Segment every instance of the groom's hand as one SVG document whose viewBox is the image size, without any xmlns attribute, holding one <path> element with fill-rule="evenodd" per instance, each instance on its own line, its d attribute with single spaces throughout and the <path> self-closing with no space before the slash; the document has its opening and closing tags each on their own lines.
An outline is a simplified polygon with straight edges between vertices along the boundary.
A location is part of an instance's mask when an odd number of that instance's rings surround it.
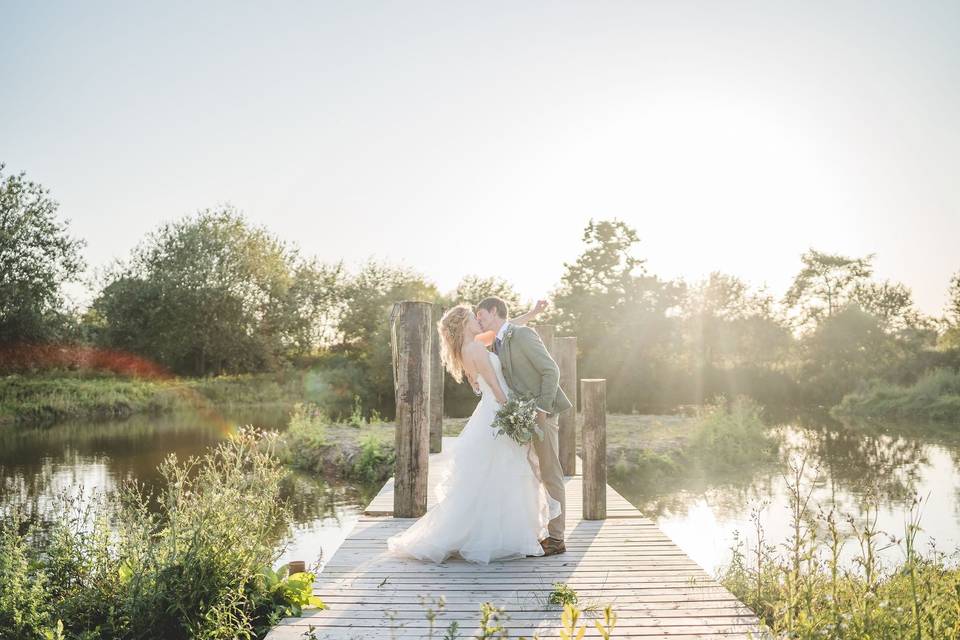
<svg viewBox="0 0 960 640">
<path fill-rule="evenodd" d="M 537 410 L 535 419 L 537 423 L 541 428 L 545 426 L 546 422 L 546 418 L 547 414 L 541 410 Z"/>
</svg>

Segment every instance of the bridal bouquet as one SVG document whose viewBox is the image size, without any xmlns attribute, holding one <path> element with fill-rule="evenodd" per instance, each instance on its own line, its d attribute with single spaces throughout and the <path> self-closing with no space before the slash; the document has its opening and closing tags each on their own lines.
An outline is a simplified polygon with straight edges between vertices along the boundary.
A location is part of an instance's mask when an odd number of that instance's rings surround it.
<svg viewBox="0 0 960 640">
<path fill-rule="evenodd" d="M 511 396 L 508 400 L 497 412 L 495 418 L 491 424 L 492 428 L 496 430 L 494 436 L 505 434 L 521 445 L 531 442 L 534 435 L 543 440 L 543 431 L 536 421 L 536 402 L 535 398 Z"/>
</svg>

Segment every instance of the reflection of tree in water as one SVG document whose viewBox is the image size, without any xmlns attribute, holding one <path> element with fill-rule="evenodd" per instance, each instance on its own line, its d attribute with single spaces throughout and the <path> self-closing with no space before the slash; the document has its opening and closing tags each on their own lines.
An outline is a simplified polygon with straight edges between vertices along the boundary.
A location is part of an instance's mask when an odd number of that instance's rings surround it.
<svg viewBox="0 0 960 640">
<path fill-rule="evenodd" d="M 159 415 L 139 414 L 126 419 L 64 423 L 49 427 L 17 427 L 0 430 L 0 505 L 18 503 L 41 518 L 52 497 L 69 485 L 83 485 L 89 494 L 92 490 L 111 491 L 120 481 L 137 479 L 151 489 L 159 489 L 161 481 L 157 468 L 169 453 L 174 453 L 182 460 L 194 455 L 200 455 L 221 441 L 241 424 L 272 426 L 286 414 L 288 407 L 271 405 L 233 408 L 223 415 L 203 416 L 188 410 Z"/>
<path fill-rule="evenodd" d="M 106 463 L 104 456 L 93 460 L 74 451 L 63 451 L 60 459 L 43 458 L 27 469 L 16 466 L 7 466 L 0 461 L 0 513 L 14 509 L 20 510 L 30 522 L 41 524 L 49 523 L 56 516 L 58 505 L 65 500 L 81 505 L 87 504 L 95 498 L 105 496 L 116 488 L 113 482 L 100 473 Z M 91 479 L 84 474 L 97 476 L 98 486 L 88 487 L 84 484 Z"/>
<path fill-rule="evenodd" d="M 871 494 L 882 503 L 906 504 L 918 490 L 923 468 L 929 465 L 929 441 L 883 433 L 869 432 L 839 424 L 835 426 L 797 427 L 796 432 L 801 440 L 790 453 L 797 457 L 807 451 L 811 463 L 818 467 L 835 494 L 837 490 L 859 495 Z M 786 449 L 792 448 L 788 438 Z"/>
<path fill-rule="evenodd" d="M 652 518 L 668 514 L 685 514 L 696 501 L 706 497 L 717 516 L 728 516 L 739 513 L 747 501 L 763 498 L 772 494 L 776 468 L 768 462 L 746 465 L 724 473 L 708 473 L 694 460 L 678 465 L 678 471 L 667 475 L 611 474 L 609 481 L 612 487 L 622 494 L 646 516 Z"/>
<path fill-rule="evenodd" d="M 949 457 L 955 470 L 960 470 L 960 434 L 954 425 L 931 421 L 901 421 L 886 419 L 881 421 L 860 419 L 844 419 L 843 424 L 848 430 L 859 433 L 881 434 L 890 438 L 896 438 L 919 441 L 924 445 L 936 445 Z M 955 511 L 960 510 L 960 486 L 954 490 L 954 499 Z"/>
<path fill-rule="evenodd" d="M 680 464 L 668 474 L 611 474 L 611 484 L 650 518 L 670 514 L 684 516 L 698 500 L 705 499 L 718 518 L 740 516 L 745 505 L 764 499 L 775 498 L 783 491 L 783 474 L 788 472 L 787 462 L 807 456 L 808 479 L 812 481 L 818 470 L 820 483 L 824 484 L 835 501 L 844 502 L 844 494 L 853 503 L 869 493 L 885 505 L 905 505 L 919 490 L 923 470 L 930 465 L 929 448 L 931 432 L 923 429 L 893 429 L 886 425 L 883 432 L 852 427 L 838 422 L 825 415 L 794 415 L 792 420 L 774 430 L 781 438 L 781 459 L 774 467 L 766 464 L 748 465 L 722 475 L 707 473 L 693 460 Z M 945 446 L 957 465 L 960 454 L 959 438 L 954 436 L 950 446 Z M 857 505 L 850 503 L 848 511 L 857 512 Z"/>
</svg>

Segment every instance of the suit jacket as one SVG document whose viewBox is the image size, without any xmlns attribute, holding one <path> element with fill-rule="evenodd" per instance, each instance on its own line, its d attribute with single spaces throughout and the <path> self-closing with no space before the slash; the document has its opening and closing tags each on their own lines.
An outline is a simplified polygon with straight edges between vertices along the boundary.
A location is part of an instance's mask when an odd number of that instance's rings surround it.
<svg viewBox="0 0 960 640">
<path fill-rule="evenodd" d="M 504 377 L 509 387 L 522 395 L 536 397 L 537 407 L 551 414 L 556 414 L 571 408 L 572 404 L 559 385 L 559 367 L 549 354 L 536 331 L 529 327 L 512 325 L 505 332 L 499 352 Z"/>
</svg>

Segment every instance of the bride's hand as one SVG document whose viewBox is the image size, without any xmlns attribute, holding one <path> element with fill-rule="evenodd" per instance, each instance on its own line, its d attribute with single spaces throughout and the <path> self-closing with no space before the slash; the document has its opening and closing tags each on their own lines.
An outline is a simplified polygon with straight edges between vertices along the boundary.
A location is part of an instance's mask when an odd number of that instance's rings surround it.
<svg viewBox="0 0 960 640">
<path fill-rule="evenodd" d="M 525 313 L 509 320 L 510 323 L 520 326 L 525 326 L 530 321 L 537 317 L 541 313 L 546 310 L 548 304 L 546 300 L 541 299 L 536 302 L 534 307 Z"/>
</svg>

